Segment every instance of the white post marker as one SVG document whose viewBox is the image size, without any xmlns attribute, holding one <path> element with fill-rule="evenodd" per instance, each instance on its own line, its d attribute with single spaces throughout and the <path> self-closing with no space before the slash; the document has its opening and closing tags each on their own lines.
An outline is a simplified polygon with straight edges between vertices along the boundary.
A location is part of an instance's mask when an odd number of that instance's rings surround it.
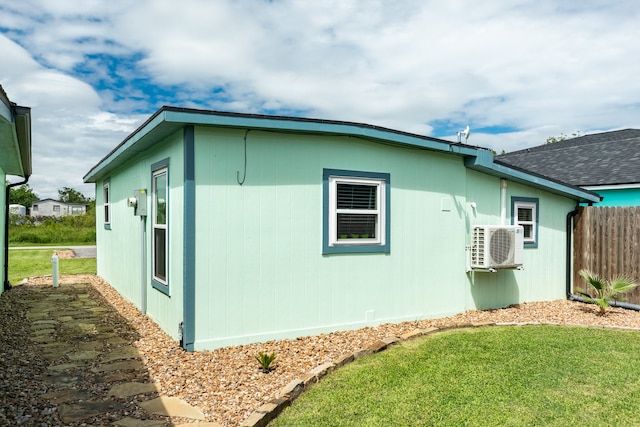
<svg viewBox="0 0 640 427">
<path fill-rule="evenodd" d="M 58 287 L 58 279 L 59 263 L 59 259 L 56 253 L 54 251 L 54 254 L 51 259 L 52 263 L 52 269 L 53 287 Z"/>
</svg>

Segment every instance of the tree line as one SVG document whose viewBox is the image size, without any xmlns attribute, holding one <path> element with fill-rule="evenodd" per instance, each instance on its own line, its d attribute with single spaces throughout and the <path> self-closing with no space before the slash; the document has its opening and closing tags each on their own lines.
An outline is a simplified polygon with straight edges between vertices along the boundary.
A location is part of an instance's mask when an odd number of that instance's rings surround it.
<svg viewBox="0 0 640 427">
<path fill-rule="evenodd" d="M 18 204 L 29 208 L 35 201 L 41 200 L 35 191 L 27 183 L 10 189 L 9 200 L 9 204 Z M 87 197 L 75 189 L 68 187 L 64 187 L 58 190 L 58 201 L 65 203 L 83 204 L 88 205 L 92 204 L 94 200 Z"/>
</svg>

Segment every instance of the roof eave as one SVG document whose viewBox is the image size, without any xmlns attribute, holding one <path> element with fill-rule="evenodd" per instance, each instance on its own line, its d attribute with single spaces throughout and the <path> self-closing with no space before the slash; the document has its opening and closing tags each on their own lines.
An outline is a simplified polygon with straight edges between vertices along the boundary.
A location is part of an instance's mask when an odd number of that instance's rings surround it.
<svg viewBox="0 0 640 427">
<path fill-rule="evenodd" d="M 380 127 L 356 123 L 289 117 L 230 113 L 169 107 L 163 107 L 107 155 L 84 176 L 84 182 L 93 183 L 108 175 L 110 171 L 125 162 L 136 154 L 149 148 L 158 137 L 165 137 L 187 124 L 219 127 L 313 134 L 336 135 L 360 138 L 388 143 L 462 155 L 474 155 L 478 149 L 464 145 Z"/>
<path fill-rule="evenodd" d="M 3 91 L 0 95 L 0 145 L 3 154 L 0 158 L 0 167 L 5 174 L 26 177 L 30 176 L 32 171 L 31 150 L 31 123 L 30 108 L 19 106 L 9 101 Z"/>
<path fill-rule="evenodd" d="M 493 154 L 489 152 L 479 152 L 478 156 L 465 158 L 465 166 L 473 170 L 476 170 L 491 175 L 545 190 L 550 192 L 556 194 L 571 198 L 580 202 L 589 203 L 599 203 L 603 198 L 597 194 L 584 189 L 563 184 L 552 180 L 548 178 L 510 167 L 504 164 L 496 163 L 493 158 Z"/>
</svg>

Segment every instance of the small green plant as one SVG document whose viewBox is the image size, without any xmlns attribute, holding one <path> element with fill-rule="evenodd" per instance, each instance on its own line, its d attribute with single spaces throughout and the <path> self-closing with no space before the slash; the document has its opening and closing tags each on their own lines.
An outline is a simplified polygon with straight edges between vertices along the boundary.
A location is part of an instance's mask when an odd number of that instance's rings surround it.
<svg viewBox="0 0 640 427">
<path fill-rule="evenodd" d="M 257 356 L 254 356 L 260 365 L 260 369 L 265 373 L 268 373 L 274 369 L 272 364 L 276 358 L 275 351 L 270 354 L 260 351 Z"/>
<path fill-rule="evenodd" d="M 632 280 L 627 277 L 621 276 L 616 277 L 612 280 L 607 280 L 594 273 L 584 269 L 578 272 L 588 285 L 593 289 L 595 296 L 593 296 L 587 292 L 581 290 L 577 292 L 586 297 L 584 302 L 592 303 L 598 305 L 600 314 L 605 316 L 607 308 L 610 307 L 609 300 L 614 299 L 617 295 L 634 289 L 637 285 Z"/>
</svg>

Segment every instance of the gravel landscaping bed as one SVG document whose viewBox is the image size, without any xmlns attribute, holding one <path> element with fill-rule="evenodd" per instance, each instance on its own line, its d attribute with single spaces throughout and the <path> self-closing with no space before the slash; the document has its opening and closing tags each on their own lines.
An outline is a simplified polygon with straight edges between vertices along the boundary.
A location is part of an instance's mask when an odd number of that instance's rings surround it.
<svg viewBox="0 0 640 427">
<path fill-rule="evenodd" d="M 486 323 L 555 323 L 559 324 L 622 328 L 640 328 L 640 312 L 612 307 L 606 316 L 597 315 L 596 306 L 563 300 L 539 303 L 527 303 L 499 310 L 472 311 L 446 318 L 392 324 L 294 339 L 240 346 L 234 346 L 216 350 L 188 353 L 179 348 L 179 344 L 164 333 L 149 317 L 141 315 L 137 308 L 125 300 L 110 286 L 94 275 L 61 276 L 61 286 L 70 283 L 91 283 L 95 299 L 101 299 L 114 310 L 113 321 L 126 323 L 117 329 L 135 331 L 133 345 L 138 349 L 151 379 L 158 384 L 162 395 L 181 398 L 202 411 L 208 420 L 227 426 L 237 425 L 263 404 L 279 397 L 278 392 L 293 380 L 301 378 L 307 373 L 318 366 L 365 348 L 384 338 L 406 334 L 416 329 L 443 328 Z M 39 358 L 31 344 L 22 338 L 28 335 L 28 326 L 21 297 L 39 286 L 51 285 L 51 277 L 33 279 L 0 296 L 0 357 L 4 366 L 0 372 L 0 420 L 25 418 L 25 425 L 42 425 L 35 421 L 40 417 L 46 424 L 47 412 L 51 410 L 39 396 L 46 393 L 46 388 L 37 382 L 37 378 L 46 367 L 46 362 Z M 259 351 L 276 353 L 275 370 L 268 374 L 261 373 L 254 357 Z"/>
</svg>

